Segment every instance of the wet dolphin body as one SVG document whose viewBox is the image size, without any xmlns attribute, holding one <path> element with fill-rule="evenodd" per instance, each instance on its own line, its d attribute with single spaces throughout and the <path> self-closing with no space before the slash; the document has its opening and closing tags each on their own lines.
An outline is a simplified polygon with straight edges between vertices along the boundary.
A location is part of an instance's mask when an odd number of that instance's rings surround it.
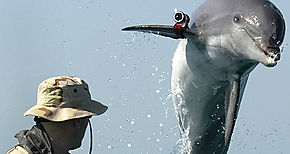
<svg viewBox="0 0 290 154">
<path fill-rule="evenodd" d="M 275 66 L 280 59 L 280 47 L 283 41 L 285 32 L 285 23 L 281 13 L 274 4 L 266 0 L 208 0 L 195 12 L 189 25 L 185 22 L 188 22 L 187 15 L 181 12 L 175 13 L 175 19 L 177 23 L 173 26 L 159 25 L 144 25 L 127 27 L 122 30 L 127 31 L 136 31 L 152 33 L 176 39 L 182 38 L 173 57 L 171 86 L 172 88 L 173 100 L 178 119 L 184 147 L 182 150 L 184 153 L 205 154 L 216 154 L 227 153 L 245 86 L 250 72 L 260 63 L 266 66 L 271 67 Z"/>
</svg>

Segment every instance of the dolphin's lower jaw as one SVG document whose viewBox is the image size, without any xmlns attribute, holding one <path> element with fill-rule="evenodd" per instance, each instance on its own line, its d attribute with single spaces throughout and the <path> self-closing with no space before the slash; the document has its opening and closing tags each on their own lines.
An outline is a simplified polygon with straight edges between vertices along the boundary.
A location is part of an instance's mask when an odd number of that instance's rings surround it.
<svg viewBox="0 0 290 154">
<path fill-rule="evenodd" d="M 273 58 L 269 58 L 265 61 L 261 62 L 262 64 L 268 67 L 273 67 L 277 65 L 277 60 L 276 62 Z"/>
</svg>

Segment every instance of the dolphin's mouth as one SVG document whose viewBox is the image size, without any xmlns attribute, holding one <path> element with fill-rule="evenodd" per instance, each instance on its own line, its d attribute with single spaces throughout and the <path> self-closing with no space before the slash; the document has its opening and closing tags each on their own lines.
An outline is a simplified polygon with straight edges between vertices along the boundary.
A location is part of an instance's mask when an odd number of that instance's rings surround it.
<svg viewBox="0 0 290 154">
<path fill-rule="evenodd" d="M 245 29 L 243 29 L 250 37 L 253 41 L 254 43 L 260 50 L 262 52 L 268 57 L 272 59 L 276 62 L 280 60 L 281 56 L 281 51 L 279 46 L 277 45 L 271 46 L 267 46 L 264 44 L 259 42 L 263 42 L 263 41 L 262 37 L 254 37 Z"/>
<path fill-rule="evenodd" d="M 272 59 L 276 62 L 280 60 L 281 56 L 280 48 L 277 46 L 266 46 L 258 42 L 258 41 L 251 37 L 255 43 L 255 44 L 260 50 L 262 52 L 268 57 Z"/>
<path fill-rule="evenodd" d="M 260 46 L 260 48 L 264 53 L 265 55 L 275 60 L 275 61 L 279 61 L 281 57 L 281 56 L 280 52 L 281 54 L 280 49 L 279 47 L 272 47 L 268 46 L 270 47 L 262 48 Z"/>
</svg>

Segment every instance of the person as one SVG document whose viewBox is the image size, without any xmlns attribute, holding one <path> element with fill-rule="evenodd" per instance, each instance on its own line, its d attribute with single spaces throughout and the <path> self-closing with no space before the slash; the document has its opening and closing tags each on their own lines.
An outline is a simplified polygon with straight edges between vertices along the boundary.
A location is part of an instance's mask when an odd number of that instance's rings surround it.
<svg viewBox="0 0 290 154">
<path fill-rule="evenodd" d="M 23 130 L 18 132 L 15 136 L 18 140 L 19 143 L 8 151 L 7 154 L 64 154 L 69 153 L 69 150 L 80 148 L 88 123 L 90 124 L 89 120 L 92 116 L 104 114 L 108 107 L 92 99 L 89 90 L 88 84 L 80 78 L 67 76 L 60 76 L 47 79 L 40 84 L 38 88 L 37 104 L 24 113 L 25 116 L 30 115 L 35 116 L 34 121 L 37 123 L 29 130 Z M 91 141 L 92 139 L 92 133 L 91 135 Z"/>
</svg>

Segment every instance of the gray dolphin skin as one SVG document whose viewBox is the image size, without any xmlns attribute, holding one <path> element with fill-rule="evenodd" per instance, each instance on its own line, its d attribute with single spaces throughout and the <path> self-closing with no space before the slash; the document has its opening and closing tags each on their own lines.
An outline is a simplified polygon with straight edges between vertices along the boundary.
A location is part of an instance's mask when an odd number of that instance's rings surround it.
<svg viewBox="0 0 290 154">
<path fill-rule="evenodd" d="M 150 33 L 181 40 L 173 56 L 171 85 L 173 102 L 177 115 L 181 136 L 180 140 L 182 144 L 179 147 L 180 153 L 195 154 L 223 154 L 227 153 L 241 101 L 250 72 L 260 63 L 268 67 L 274 67 L 280 59 L 280 48 L 284 38 L 285 32 L 285 22 L 281 13 L 273 3 L 267 0 L 209 0 L 197 9 L 191 18 L 183 12 L 175 12 L 174 16 L 175 26 L 165 25 L 142 25 L 126 27 L 121 30 L 126 31 L 136 31 Z"/>
</svg>

